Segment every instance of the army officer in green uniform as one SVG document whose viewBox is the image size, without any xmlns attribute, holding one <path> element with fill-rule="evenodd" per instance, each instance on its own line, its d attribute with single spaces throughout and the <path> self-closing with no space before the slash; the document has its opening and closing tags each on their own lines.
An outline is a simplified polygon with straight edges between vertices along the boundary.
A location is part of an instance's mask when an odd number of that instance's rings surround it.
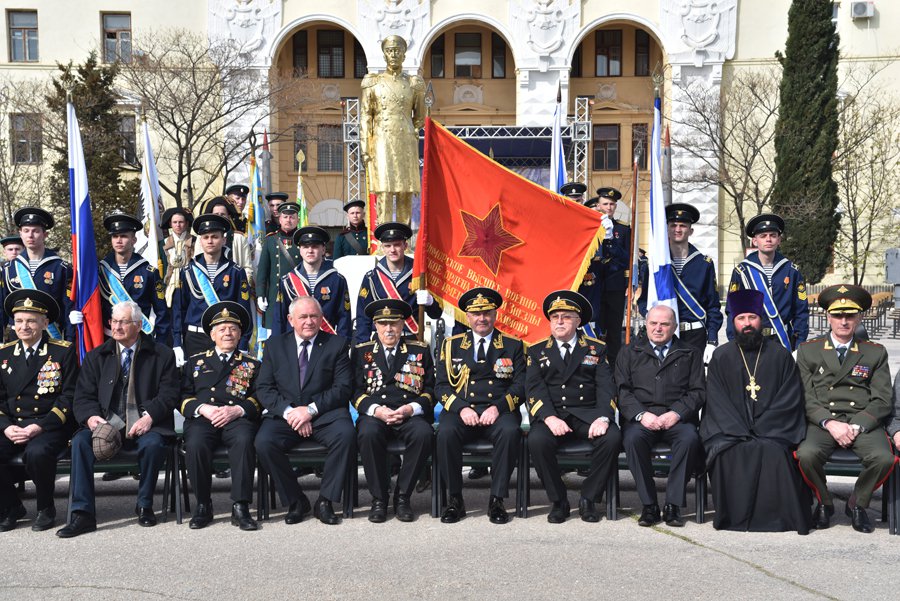
<svg viewBox="0 0 900 601">
<path fill-rule="evenodd" d="M 881 345 L 857 339 L 854 334 L 864 312 L 871 306 L 872 298 L 866 290 L 858 286 L 843 284 L 829 287 L 820 293 L 818 301 L 827 314 L 831 331 L 824 336 L 800 345 L 797 356 L 797 364 L 804 383 L 807 419 L 807 434 L 797 451 L 800 469 L 819 501 L 813 515 L 814 527 L 821 529 L 827 528 L 834 511 L 833 499 L 827 490 L 824 466 L 833 450 L 839 446 L 853 451 L 863 463 L 863 468 L 846 506 L 846 512 L 855 530 L 867 533 L 873 530 L 866 511 L 873 493 L 887 477 L 894 463 L 894 456 L 883 423 L 890 414 L 892 389 L 886 349 Z"/>
<path fill-rule="evenodd" d="M 279 285 L 282 277 L 288 274 L 302 260 L 299 249 L 293 242 L 293 236 L 298 226 L 300 206 L 296 203 L 282 203 L 278 209 L 279 230 L 266 236 L 257 268 L 256 291 L 258 309 L 265 313 L 264 326 L 271 329 L 277 326 L 281 313 L 280 303 L 287 299 L 280 298 Z M 273 335 L 281 332 L 272 330 Z"/>
</svg>

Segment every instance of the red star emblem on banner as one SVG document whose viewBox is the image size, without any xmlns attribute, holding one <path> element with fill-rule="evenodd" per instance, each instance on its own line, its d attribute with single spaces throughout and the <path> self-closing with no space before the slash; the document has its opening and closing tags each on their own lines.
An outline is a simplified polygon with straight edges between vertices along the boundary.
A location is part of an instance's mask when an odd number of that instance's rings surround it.
<svg viewBox="0 0 900 601">
<path fill-rule="evenodd" d="M 460 212 L 466 232 L 466 238 L 458 254 L 461 257 L 467 257 L 480 258 L 496 277 L 498 272 L 502 256 L 505 251 L 525 243 L 504 228 L 499 203 L 496 203 L 482 219 L 465 211 Z"/>
</svg>

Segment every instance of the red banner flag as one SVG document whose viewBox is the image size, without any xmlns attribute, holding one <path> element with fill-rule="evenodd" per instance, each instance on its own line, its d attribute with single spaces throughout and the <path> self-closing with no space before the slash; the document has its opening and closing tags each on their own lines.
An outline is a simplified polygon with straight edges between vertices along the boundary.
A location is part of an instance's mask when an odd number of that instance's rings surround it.
<svg viewBox="0 0 900 601">
<path fill-rule="evenodd" d="M 604 235 L 600 214 L 537 185 L 500 165 L 454 136 L 439 124 L 428 118 L 426 124 L 421 220 L 415 256 L 414 275 L 425 275 L 427 287 L 432 295 L 457 308 L 457 320 L 465 319 L 458 307 L 459 296 L 475 286 L 487 286 L 501 293 L 505 301 L 498 311 L 497 328 L 530 344 L 549 335 L 549 323 L 543 316 L 542 301 L 552 290 L 577 289 Z"/>
</svg>

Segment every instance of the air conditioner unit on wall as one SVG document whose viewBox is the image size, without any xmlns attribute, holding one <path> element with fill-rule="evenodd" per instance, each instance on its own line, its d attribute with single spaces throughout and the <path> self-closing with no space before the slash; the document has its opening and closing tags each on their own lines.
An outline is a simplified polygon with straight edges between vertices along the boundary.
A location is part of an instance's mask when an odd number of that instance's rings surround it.
<svg viewBox="0 0 900 601">
<path fill-rule="evenodd" d="M 851 3 L 851 18 L 855 20 L 858 19 L 867 19 L 873 17 L 875 13 L 875 3 L 871 1 L 855 1 Z"/>
</svg>

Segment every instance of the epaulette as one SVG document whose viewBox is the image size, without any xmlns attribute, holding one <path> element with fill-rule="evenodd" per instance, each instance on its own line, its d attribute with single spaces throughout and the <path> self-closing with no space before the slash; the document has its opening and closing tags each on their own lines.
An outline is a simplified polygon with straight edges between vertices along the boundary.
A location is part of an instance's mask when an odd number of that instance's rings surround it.
<svg viewBox="0 0 900 601">
<path fill-rule="evenodd" d="M 377 81 L 376 74 L 371 73 L 367 73 L 364 77 L 360 85 L 363 90 L 374 85 Z"/>
<path fill-rule="evenodd" d="M 8 342 L 4 344 L 0 345 L 0 350 L 8 348 L 16 344 L 17 344 L 18 340 Z"/>
<path fill-rule="evenodd" d="M 71 347 L 73 343 L 69 341 L 52 339 L 49 339 L 48 342 L 55 345 L 65 348 Z"/>
<path fill-rule="evenodd" d="M 466 335 L 466 331 L 461 333 L 457 334 L 445 339 L 449 341 L 452 340 L 458 339 L 463 337 Z"/>
<path fill-rule="evenodd" d="M 207 350 L 209 351 L 202 351 L 198 353 L 192 354 L 194 355 L 189 356 L 189 360 L 198 357 L 207 356 L 211 356 L 212 352 L 212 351 Z"/>
<path fill-rule="evenodd" d="M 532 346 L 536 347 L 540 346 L 552 341 L 552 337 L 549 337 L 542 339 L 534 343 Z"/>
<path fill-rule="evenodd" d="M 599 339 L 589 336 L 585 335 L 584 338 L 589 341 L 601 344 L 605 346 L 606 344 L 605 342 Z"/>
<path fill-rule="evenodd" d="M 884 348 L 884 345 L 881 344 L 870 340 L 857 340 L 856 342 L 860 344 L 866 344 L 874 346 L 880 348 Z"/>
<path fill-rule="evenodd" d="M 828 338 L 828 334 L 826 333 L 811 339 L 809 339 L 801 343 L 800 344 L 800 345 L 804 345 L 809 344 L 814 342 L 818 342 Z"/>
<path fill-rule="evenodd" d="M 417 346 L 423 348 L 428 348 L 428 344 L 421 342 L 417 340 L 408 340 L 404 342 L 408 345 L 415 346 Z"/>
<path fill-rule="evenodd" d="M 375 345 L 377 341 L 373 340 L 372 340 L 357 344 L 355 348 L 363 348 L 367 346 L 373 346 Z"/>
</svg>

